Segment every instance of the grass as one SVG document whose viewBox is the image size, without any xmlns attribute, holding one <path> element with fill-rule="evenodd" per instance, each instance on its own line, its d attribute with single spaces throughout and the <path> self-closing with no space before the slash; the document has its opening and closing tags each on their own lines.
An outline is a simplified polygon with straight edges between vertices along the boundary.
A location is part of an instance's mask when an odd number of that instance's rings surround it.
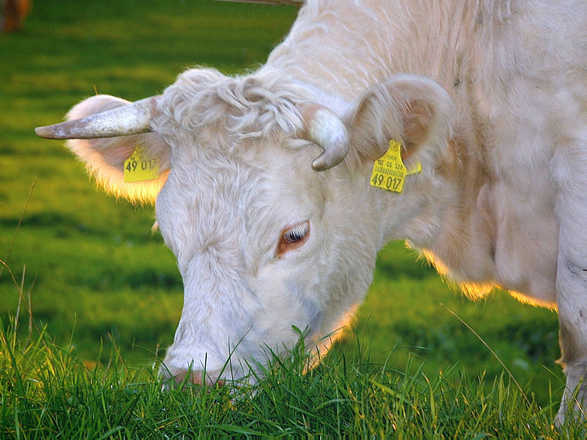
<svg viewBox="0 0 587 440">
<path fill-rule="evenodd" d="M 211 65 L 231 74 L 259 66 L 295 19 L 295 8 L 229 4 L 206 1 L 104 0 L 100 2 L 38 0 L 21 33 L 0 36 L 0 153 L 0 260 L 8 266 L 0 266 L 0 437 L 30 438 L 41 437 L 86 438 L 231 436 L 339 437 L 452 438 L 580 438 L 577 426 L 561 434 L 550 427 L 565 381 L 554 359 L 558 358 L 556 313 L 525 306 L 500 291 L 475 304 L 454 291 L 400 243 L 391 243 L 379 255 L 374 281 L 353 327 L 318 368 L 303 376 L 304 357 L 298 354 L 268 370 L 268 378 L 251 389 L 199 388 L 162 393 L 152 365 L 171 341 L 182 307 L 182 287 L 175 261 L 158 234 L 149 232 L 154 219 L 152 207 L 133 206 L 100 193 L 62 143 L 35 138 L 32 127 L 57 122 L 72 105 L 97 91 L 132 100 L 159 93 L 186 67 L 196 64 Z M 494 352 L 495 356 L 453 313 L 473 328 Z M 20 306 L 20 326 L 14 326 L 14 315 Z M 28 300 L 32 303 L 30 334 L 28 323 Z"/>
<path fill-rule="evenodd" d="M 0 401 L 0 435 L 4 438 L 223 438 L 236 436 L 246 438 L 389 438 L 405 439 L 428 438 L 482 439 L 489 438 L 559 439 L 582 438 L 584 427 L 570 421 L 561 432 L 550 425 L 556 401 L 544 407 L 518 389 L 504 373 L 493 379 L 482 376 L 475 379 L 456 366 L 433 378 L 426 375 L 420 364 L 410 361 L 400 369 L 371 362 L 368 355 L 357 347 L 351 363 L 343 352 L 331 354 L 315 369 L 303 374 L 308 362 L 300 343 L 286 360 L 274 357 L 258 384 L 235 388 L 230 385 L 193 386 L 184 383 L 165 392 L 153 369 L 129 367 L 114 346 L 110 349 L 108 363 L 93 365 L 81 362 L 71 345 L 58 345 L 43 331 L 26 340 L 15 336 L 14 327 L 7 326 L 0 331 Z"/>
</svg>

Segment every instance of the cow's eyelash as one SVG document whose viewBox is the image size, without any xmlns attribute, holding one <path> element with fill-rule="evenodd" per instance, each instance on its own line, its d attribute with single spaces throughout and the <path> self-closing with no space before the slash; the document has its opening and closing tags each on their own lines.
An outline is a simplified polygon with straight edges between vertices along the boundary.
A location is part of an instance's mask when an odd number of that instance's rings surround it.
<svg viewBox="0 0 587 440">
<path fill-rule="evenodd" d="M 306 221 L 304 223 L 297 225 L 290 229 L 284 232 L 283 237 L 287 243 L 294 243 L 304 239 L 307 234 L 309 230 L 309 225 Z"/>
<path fill-rule="evenodd" d="M 301 247 L 308 239 L 310 231 L 310 225 L 308 220 L 300 223 L 283 229 L 280 236 L 276 251 L 276 256 L 280 257 L 287 252 Z"/>
</svg>

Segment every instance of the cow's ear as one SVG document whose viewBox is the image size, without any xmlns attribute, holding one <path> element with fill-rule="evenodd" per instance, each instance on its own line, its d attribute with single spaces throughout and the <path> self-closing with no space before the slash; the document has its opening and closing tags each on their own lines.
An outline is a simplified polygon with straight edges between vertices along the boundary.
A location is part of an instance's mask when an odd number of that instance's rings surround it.
<svg viewBox="0 0 587 440">
<path fill-rule="evenodd" d="M 350 123 L 351 143 L 356 159 L 372 161 L 382 156 L 387 151 L 391 138 L 402 142 L 403 148 L 402 155 L 405 159 L 417 152 L 421 146 L 437 143 L 445 143 L 449 136 L 452 101 L 444 89 L 434 81 L 424 77 L 413 75 L 397 75 L 370 88 L 363 96 L 356 107 Z"/>
<path fill-rule="evenodd" d="M 86 166 L 88 172 L 96 178 L 97 183 L 110 193 L 135 201 L 153 203 L 167 178 L 170 166 L 170 148 L 157 133 L 145 133 L 141 134 L 108 138 L 88 139 L 72 139 L 67 141 L 66 145 Z M 124 175 L 124 163 L 135 151 L 137 147 L 141 148 L 143 153 L 142 157 L 156 160 L 151 164 L 158 164 L 158 172 L 152 180 L 132 182 L 125 182 Z M 105 95 L 97 95 L 82 101 L 71 109 L 67 115 L 68 120 L 80 119 L 90 115 L 124 105 L 130 102 L 116 97 Z"/>
</svg>

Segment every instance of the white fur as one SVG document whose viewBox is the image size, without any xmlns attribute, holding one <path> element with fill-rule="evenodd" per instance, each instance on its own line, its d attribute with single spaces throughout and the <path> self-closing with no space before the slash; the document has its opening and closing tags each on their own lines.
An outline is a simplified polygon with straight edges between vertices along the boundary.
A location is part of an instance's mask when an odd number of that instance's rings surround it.
<svg viewBox="0 0 587 440">
<path fill-rule="evenodd" d="M 157 200 L 157 219 L 166 242 L 176 255 L 185 285 L 185 305 L 176 336 L 165 361 L 171 375 L 182 374 L 191 362 L 216 374 L 232 351 L 233 363 L 263 357 L 263 344 L 279 351 L 291 347 L 297 337 L 291 326 L 312 326 L 308 338 L 315 343 L 342 323 L 362 299 L 371 280 L 377 250 L 390 239 L 406 239 L 474 298 L 499 285 L 526 301 L 559 309 L 563 358 L 569 377 L 561 412 L 572 390 L 585 375 L 587 362 L 587 228 L 583 227 L 587 218 L 587 8 L 584 0 L 444 0 L 310 0 L 302 9 L 290 33 L 257 72 L 230 79 L 211 69 L 192 69 L 184 72 L 159 100 L 159 115 L 150 124 L 170 148 L 171 172 Z M 309 165 L 320 150 L 305 138 L 302 108 L 316 104 L 328 108 L 344 120 L 352 140 L 345 164 L 319 174 Z M 423 173 L 407 177 L 403 194 L 387 193 L 368 186 L 372 160 L 382 154 L 390 137 L 404 140 L 407 165 L 422 162 Z M 311 233 L 305 245 L 278 258 L 275 251 L 283 227 L 309 220 Z M 71 146 L 96 169 L 102 167 L 83 147 L 77 140 Z M 582 386 L 577 404 L 584 403 L 586 386 Z"/>
</svg>

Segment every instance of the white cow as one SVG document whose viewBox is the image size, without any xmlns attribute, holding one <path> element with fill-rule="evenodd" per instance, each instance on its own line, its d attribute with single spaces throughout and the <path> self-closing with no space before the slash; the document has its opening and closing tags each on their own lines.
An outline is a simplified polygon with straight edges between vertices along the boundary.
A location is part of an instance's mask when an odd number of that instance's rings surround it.
<svg viewBox="0 0 587 440">
<path fill-rule="evenodd" d="M 558 420 L 570 404 L 581 412 L 586 399 L 587 343 L 587 3 L 583 0 L 310 0 L 302 8 L 286 40 L 272 51 L 266 64 L 246 76 L 228 77 L 212 69 L 196 68 L 186 71 L 161 95 L 133 103 L 105 95 L 92 97 L 75 106 L 68 115 L 69 122 L 37 129 L 39 135 L 51 138 L 78 138 L 67 143 L 108 191 L 133 199 L 156 201 L 157 218 L 163 238 L 176 256 L 185 287 L 184 308 L 173 343 L 164 360 L 170 375 L 183 378 L 191 365 L 197 370 L 205 366 L 210 380 L 216 380 L 231 350 L 234 376 L 244 375 L 238 361 L 263 358 L 263 347 L 291 347 L 298 338 L 291 325 L 310 329 L 308 338 L 324 351 L 329 347 L 320 338 L 343 325 L 363 299 L 371 280 L 377 252 L 389 240 L 404 239 L 417 248 L 443 273 L 458 281 L 469 295 L 479 297 L 498 285 L 524 301 L 558 309 L 562 360 L 568 380 Z M 124 162 L 141 145 L 135 163 L 159 163 L 146 182 L 124 182 Z M 399 176 L 374 167 L 374 161 L 385 153 L 392 139 L 402 143 L 401 159 L 391 158 L 386 165 L 401 168 Z M 413 172 L 403 177 L 400 160 Z M 372 182 L 398 190 L 394 192 L 372 186 Z"/>
</svg>

